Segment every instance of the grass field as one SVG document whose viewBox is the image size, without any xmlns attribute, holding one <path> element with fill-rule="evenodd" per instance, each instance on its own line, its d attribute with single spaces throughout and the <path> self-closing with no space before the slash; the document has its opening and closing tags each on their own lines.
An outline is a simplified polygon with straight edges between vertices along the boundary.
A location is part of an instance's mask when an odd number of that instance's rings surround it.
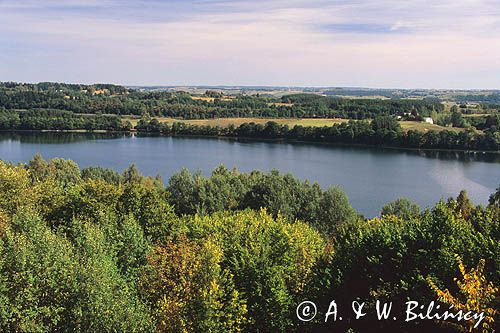
<svg viewBox="0 0 500 333">
<path fill-rule="evenodd" d="M 416 130 L 425 132 L 426 131 L 433 130 L 437 131 L 450 130 L 458 132 L 463 130 L 464 129 L 453 127 L 445 127 L 435 124 L 430 124 L 425 122 L 411 121 L 400 121 L 401 126 L 403 130 L 407 131 L 412 130 Z"/>
</svg>

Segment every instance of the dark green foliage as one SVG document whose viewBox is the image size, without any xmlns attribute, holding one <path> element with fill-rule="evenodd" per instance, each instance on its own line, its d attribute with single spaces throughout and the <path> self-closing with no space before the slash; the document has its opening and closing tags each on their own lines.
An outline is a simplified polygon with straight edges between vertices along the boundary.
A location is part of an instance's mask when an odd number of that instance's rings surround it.
<svg viewBox="0 0 500 333">
<path fill-rule="evenodd" d="M 141 92 L 114 85 L 74 85 L 54 83 L 25 84 L 9 83 L 0 83 L 0 106 L 9 109 L 50 109 L 65 110 L 81 114 L 96 113 L 121 115 L 130 114 L 139 116 L 146 112 L 154 116 L 177 117 L 187 119 L 199 119 L 219 117 L 269 117 L 332 118 L 337 117 L 353 119 L 368 119 L 380 115 L 402 115 L 406 113 L 413 113 L 423 116 L 429 116 L 432 111 L 442 112 L 443 108 L 439 101 L 429 100 L 411 100 L 349 99 L 306 94 L 289 95 L 279 98 L 242 95 L 225 100 L 219 92 L 207 91 L 204 97 L 213 97 L 213 101 L 194 99 L 188 93 L 153 91 Z M 286 105 L 278 103 L 291 103 Z"/>
<path fill-rule="evenodd" d="M 316 227 L 321 231 L 327 235 L 333 235 L 338 228 L 339 225 L 349 224 L 353 224 L 360 221 L 358 214 L 350 204 L 347 195 L 337 187 L 331 187 L 323 193 L 322 197 L 319 201 L 319 205 L 317 209 Z"/>
<path fill-rule="evenodd" d="M 401 127 L 400 125 L 394 117 L 388 116 L 376 116 L 371 123 L 371 125 L 372 129 L 376 132 L 388 131 L 401 132 Z"/>
<path fill-rule="evenodd" d="M 432 111 L 443 111 L 443 105 L 434 100 L 427 100 L 395 99 L 389 100 L 375 99 L 352 99 L 333 97 L 327 97 L 311 94 L 296 94 L 294 95 L 287 95 L 282 97 L 282 102 L 287 103 L 294 103 L 296 109 L 309 117 L 335 117 L 355 119 L 367 119 L 382 115 L 403 115 L 407 113 L 414 113 L 423 116 L 429 116 Z"/>
<path fill-rule="evenodd" d="M 318 230 L 326 235 L 331 235 L 336 228 L 345 223 L 353 223 L 359 219 L 358 215 L 352 207 L 345 193 L 337 188 L 333 187 L 323 191 L 318 184 L 303 182 L 289 174 L 281 175 L 278 171 L 274 170 L 267 174 L 255 171 L 249 174 L 241 174 L 236 171 L 232 172 L 222 166 L 215 170 L 208 179 L 197 173 L 192 175 L 189 171 L 184 169 L 170 178 L 168 190 L 172 193 L 169 199 L 178 214 L 192 214 L 197 213 L 202 215 L 224 210 L 233 210 L 251 208 L 255 210 L 266 208 L 274 215 L 281 214 L 290 220 L 297 219 L 307 221 Z"/>
<path fill-rule="evenodd" d="M 327 300 L 334 298 L 348 306 L 353 297 L 369 301 L 370 308 L 374 306 L 374 300 L 393 301 L 399 312 L 403 317 L 403 305 L 406 300 L 411 299 L 427 304 L 436 298 L 426 281 L 428 276 L 446 286 L 453 286 L 454 278 L 459 275 L 454 255 L 459 254 L 469 266 L 473 266 L 482 258 L 487 258 L 488 268 L 488 278 L 492 281 L 499 281 L 498 268 L 500 264 L 498 224 L 490 212 L 476 212 L 467 220 L 457 213 L 454 206 L 440 202 L 431 210 L 404 220 L 390 216 L 372 220 L 363 225 L 350 226 L 338 234 L 333 245 L 335 252 L 331 266 L 332 286 L 329 291 Z M 384 331 L 409 331 L 416 332 L 437 330 L 432 321 L 420 322 L 418 326 L 405 325 L 400 322 L 379 322 L 372 317 L 364 321 L 354 323 L 360 331 L 364 331 L 376 325 L 382 325 Z M 476 229 L 479 225 L 487 228 Z"/>
<path fill-rule="evenodd" d="M 500 208 L 500 186 L 499 186 L 496 191 L 496 192 L 491 195 L 489 199 L 489 202 L 490 206 L 498 208 Z"/>
<path fill-rule="evenodd" d="M 96 115 L 78 114 L 68 111 L 49 109 L 34 109 L 22 111 L 0 110 L 0 129 L 5 130 L 96 130 L 104 130 L 115 131 L 123 129 L 120 117 L 113 115 L 106 115 L 98 114 Z"/>
</svg>

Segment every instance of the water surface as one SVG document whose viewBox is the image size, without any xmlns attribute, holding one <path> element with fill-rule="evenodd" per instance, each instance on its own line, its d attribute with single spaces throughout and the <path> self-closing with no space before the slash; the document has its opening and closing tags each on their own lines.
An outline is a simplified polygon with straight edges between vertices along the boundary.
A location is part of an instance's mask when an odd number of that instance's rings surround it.
<svg viewBox="0 0 500 333">
<path fill-rule="evenodd" d="M 207 175 L 219 165 L 223 164 L 230 168 L 236 167 L 241 171 L 278 169 L 282 172 L 291 172 L 299 178 L 317 182 L 325 188 L 331 185 L 339 185 L 346 191 L 353 206 L 367 216 L 377 215 L 382 205 L 404 195 L 423 206 L 431 206 L 440 199 L 456 196 L 461 189 L 466 189 L 474 202 L 484 204 L 500 183 L 500 154 L 449 152 L 429 152 L 375 148 L 289 143 L 264 142 L 203 138 L 134 136 L 118 134 L 50 133 L 0 133 L 0 159 L 15 162 L 27 162 L 38 152 L 45 158 L 61 157 L 72 159 L 82 167 L 93 165 L 112 168 L 120 172 L 134 162 L 145 175 L 154 175 L 160 174 L 166 182 L 171 174 L 185 167 L 193 171 L 200 170 Z"/>
</svg>

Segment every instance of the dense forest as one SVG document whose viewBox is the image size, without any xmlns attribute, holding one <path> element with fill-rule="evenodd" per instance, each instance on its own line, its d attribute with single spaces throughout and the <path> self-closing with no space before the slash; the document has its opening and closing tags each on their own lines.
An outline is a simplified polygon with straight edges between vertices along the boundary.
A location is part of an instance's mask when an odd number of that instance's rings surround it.
<svg viewBox="0 0 500 333">
<path fill-rule="evenodd" d="M 472 205 L 464 192 L 425 211 L 407 199 L 400 199 L 381 208 L 380 217 L 366 220 L 352 208 L 345 193 L 335 187 L 325 189 L 277 171 L 243 173 L 220 166 L 208 177 L 182 170 L 172 176 L 165 185 L 160 178 L 143 177 L 133 165 L 121 174 L 95 166 L 81 169 L 72 160 L 54 159 L 47 161 L 36 155 L 28 164 L 13 165 L 0 161 L 0 330 L 6 332 L 88 331 L 99 332 L 288 332 L 327 331 L 446 332 L 467 331 L 476 323 L 468 321 L 380 321 L 369 315 L 360 320 L 323 321 L 331 299 L 344 306 L 354 300 L 367 301 L 367 309 L 373 309 L 375 299 L 393 301 L 397 314 L 401 309 L 397 305 L 410 299 L 427 303 L 438 299 L 447 309 L 452 303 L 456 309 L 486 312 L 480 328 L 489 332 L 498 327 L 500 299 L 496 285 L 500 279 L 500 188 L 491 197 L 487 207 Z M 320 313 L 315 320 L 305 323 L 297 319 L 295 307 L 304 300 L 315 300 Z"/>
<path fill-rule="evenodd" d="M 500 93 L 495 93 L 486 95 L 482 94 L 478 95 L 470 94 L 458 95 L 454 98 L 459 102 L 473 102 L 490 103 L 494 103 L 499 104 L 500 102 Z"/>
<path fill-rule="evenodd" d="M 120 117 L 116 115 L 90 114 L 92 115 L 77 114 L 67 111 L 48 109 L 26 110 L 22 111 L 6 110 L 0 108 L 0 130 L 74 130 L 83 129 L 91 131 L 96 130 L 117 131 L 124 130 L 128 130 L 132 127 L 123 125 Z"/>
<path fill-rule="evenodd" d="M 159 116 L 192 119 L 235 117 L 266 117 L 331 118 L 336 117 L 354 119 L 366 119 L 382 114 L 400 115 L 412 114 L 416 117 L 428 116 L 433 112 L 443 112 L 443 105 L 435 100 L 410 100 L 396 99 L 392 100 L 370 99 L 350 99 L 307 94 L 286 95 L 281 98 L 243 95 L 232 98 L 226 98 L 220 93 L 208 91 L 204 96 L 209 98 L 193 98 L 189 93 L 181 92 L 147 91 L 143 92 L 112 85 L 94 85 L 90 86 L 52 83 L 27 84 L 9 83 L 0 83 L 0 107 L 7 109 L 53 109 L 70 111 L 76 113 L 95 113 L 125 115 L 140 115 L 147 113 L 153 116 Z"/>
<path fill-rule="evenodd" d="M 379 116 L 370 121 L 353 121 L 321 127 L 306 127 L 299 125 L 290 128 L 286 125 L 281 125 L 272 121 L 268 122 L 264 125 L 253 123 L 245 123 L 237 127 L 232 126 L 226 127 L 192 125 L 179 122 L 171 124 L 158 122 L 155 118 L 147 121 L 141 120 L 136 127 L 139 132 L 160 133 L 167 135 L 219 136 L 264 139 L 280 139 L 298 141 L 350 144 L 377 145 L 396 147 L 434 149 L 449 149 L 495 151 L 500 151 L 500 132 L 497 128 L 486 130 L 484 134 L 479 134 L 474 131 L 462 131 L 458 132 L 450 130 L 425 132 L 413 130 L 404 132 L 398 122 L 392 116 Z"/>
</svg>

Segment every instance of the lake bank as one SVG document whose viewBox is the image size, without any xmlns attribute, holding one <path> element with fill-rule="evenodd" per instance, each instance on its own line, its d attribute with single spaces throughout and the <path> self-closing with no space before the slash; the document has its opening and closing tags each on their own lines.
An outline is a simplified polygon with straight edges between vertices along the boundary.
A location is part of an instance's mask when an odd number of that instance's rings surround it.
<svg viewBox="0 0 500 333">
<path fill-rule="evenodd" d="M 138 131 L 134 129 L 126 131 L 92 130 L 78 129 L 80 130 L 0 130 L 0 133 L 64 133 L 85 133 L 90 134 L 94 133 L 105 134 L 133 134 L 149 136 L 178 137 L 209 138 L 235 140 L 248 140 L 275 143 L 300 143 L 318 145 L 353 147 L 379 148 L 400 150 L 419 151 L 444 152 L 482 153 L 492 154 L 496 154 L 500 155 L 500 150 L 485 150 L 463 149 L 431 148 L 419 148 L 400 146 L 395 145 L 377 144 L 351 143 L 302 140 L 283 138 L 268 138 L 256 137 L 234 136 L 212 135 L 177 134 L 165 135 L 167 134 Z"/>
</svg>

